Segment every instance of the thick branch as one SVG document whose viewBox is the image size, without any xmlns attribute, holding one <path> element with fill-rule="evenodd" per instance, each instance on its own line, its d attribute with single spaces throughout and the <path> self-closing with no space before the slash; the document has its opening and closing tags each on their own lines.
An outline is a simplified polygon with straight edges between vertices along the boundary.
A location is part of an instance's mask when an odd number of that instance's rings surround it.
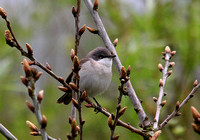
<svg viewBox="0 0 200 140">
<path fill-rule="evenodd" d="M 108 35 L 101 20 L 97 11 L 93 9 L 93 5 L 91 1 L 92 0 L 84 0 L 85 4 L 89 10 L 97 26 L 99 36 L 101 37 L 106 47 L 117 56 L 114 59 L 114 64 L 117 69 L 117 70 L 120 75 L 120 72 L 122 65 L 120 60 L 112 43 L 110 40 Z M 142 106 L 134 90 L 130 81 L 130 79 L 126 84 L 129 97 L 131 101 L 135 108 L 137 108 L 137 114 L 141 123 L 145 126 L 151 125 L 150 124 L 150 122 L 146 119 L 146 115 Z"/>
<path fill-rule="evenodd" d="M 0 133 L 9 140 L 17 140 L 17 138 L 8 130 L 0 123 Z"/>
</svg>

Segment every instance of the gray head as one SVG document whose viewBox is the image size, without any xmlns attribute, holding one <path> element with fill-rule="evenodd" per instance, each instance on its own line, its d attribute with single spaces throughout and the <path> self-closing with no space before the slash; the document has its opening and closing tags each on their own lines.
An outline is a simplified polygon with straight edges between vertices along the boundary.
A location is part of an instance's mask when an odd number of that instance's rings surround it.
<svg viewBox="0 0 200 140">
<path fill-rule="evenodd" d="M 91 58 L 97 61 L 102 59 L 105 58 L 114 58 L 116 55 L 111 54 L 111 53 L 107 48 L 103 47 L 98 47 L 94 49 L 95 50 L 90 51 L 86 57 L 89 58 Z"/>
</svg>

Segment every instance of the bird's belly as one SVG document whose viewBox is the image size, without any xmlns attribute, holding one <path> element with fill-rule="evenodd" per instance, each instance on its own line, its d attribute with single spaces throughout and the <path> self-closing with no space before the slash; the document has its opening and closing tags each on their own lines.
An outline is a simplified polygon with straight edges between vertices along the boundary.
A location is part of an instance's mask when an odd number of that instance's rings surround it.
<svg viewBox="0 0 200 140">
<path fill-rule="evenodd" d="M 81 91 L 86 90 L 87 94 L 88 95 L 86 96 L 93 97 L 98 94 L 104 92 L 108 87 L 111 81 L 112 77 L 112 69 L 110 68 L 103 68 L 105 69 L 100 69 L 98 72 L 94 69 L 87 70 L 83 69 L 80 71 L 79 70 L 80 79 L 79 86 Z"/>
</svg>

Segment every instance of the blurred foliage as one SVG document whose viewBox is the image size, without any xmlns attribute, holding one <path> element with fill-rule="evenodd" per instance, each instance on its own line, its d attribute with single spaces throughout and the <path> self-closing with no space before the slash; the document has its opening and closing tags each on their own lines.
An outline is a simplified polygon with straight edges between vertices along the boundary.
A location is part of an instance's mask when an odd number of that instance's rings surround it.
<svg viewBox="0 0 200 140">
<path fill-rule="evenodd" d="M 161 122 L 173 109 L 177 100 L 181 101 L 185 98 L 192 88 L 193 81 L 200 78 L 200 8 L 200 0 L 182 0 L 177 1 L 169 0 L 158 1 L 154 0 L 141 2 L 139 0 L 135 2 L 118 0 L 108 0 L 106 1 L 100 1 L 99 13 L 103 21 L 111 40 L 119 37 L 119 42 L 116 49 L 123 65 L 127 68 L 130 64 L 132 69 L 131 76 L 131 80 L 134 88 L 139 98 L 143 100 L 143 106 L 150 119 L 153 120 L 156 106 L 152 99 L 153 96 L 158 96 L 159 89 L 157 84 L 162 75 L 158 70 L 157 65 L 164 62 L 161 58 L 161 53 L 166 45 L 170 46 L 172 50 L 176 50 L 177 54 L 172 59 L 176 64 L 173 70 L 173 74 L 168 78 L 165 90 L 168 94 L 165 98 L 168 102 L 161 112 Z M 36 56 L 42 63 L 49 62 L 55 72 L 63 76 L 67 75 L 70 71 L 71 65 L 69 54 L 74 45 L 74 20 L 71 11 L 72 5 L 76 5 L 76 1 L 59 0 L 50 2 L 46 0 L 28 1 L 22 1 L 2 0 L 0 4 L 7 12 L 15 33 L 20 43 L 24 46 L 25 41 L 30 43 L 33 47 Z M 27 108 L 25 104 L 25 100 L 29 100 L 26 89 L 20 82 L 19 76 L 24 74 L 20 63 L 23 59 L 20 54 L 16 49 L 8 47 L 5 43 L 4 34 L 6 27 L 5 23 L 1 18 L 0 23 L 0 114 L 0 122 L 4 125 L 19 139 L 30 139 L 34 140 L 42 138 L 30 136 L 25 121 L 29 120 L 36 123 L 35 117 Z M 37 90 L 45 89 L 45 96 L 42 105 L 42 113 L 46 115 L 48 120 L 47 133 L 54 137 L 66 138 L 66 133 L 70 132 L 68 121 L 68 117 L 71 112 L 71 105 L 67 106 L 56 104 L 57 98 L 63 94 L 57 90 L 58 83 L 52 78 L 45 73 L 37 84 Z M 182 116 L 173 119 L 163 130 L 159 140 L 184 140 L 189 139 L 196 140 L 200 138 L 192 129 L 191 125 L 192 121 L 192 117 L 190 109 L 191 104 L 200 110 L 199 103 L 200 98 L 199 93 L 181 110 Z M 110 131 L 107 125 L 107 118 L 101 114 L 95 114 L 92 109 L 88 109 L 83 106 L 83 117 L 86 121 L 84 128 L 84 138 L 88 140 L 96 140 L 109 139 Z M 119 84 L 119 77 L 114 67 L 113 82 L 107 92 L 104 94 L 97 96 L 97 100 L 109 111 L 115 113 L 118 93 L 117 88 Z M 80 57 L 82 57 L 90 50 L 98 45 L 103 46 L 103 43 L 99 37 L 86 32 L 81 39 L 80 48 Z M 139 121 L 131 103 L 128 97 L 123 97 L 122 106 L 128 106 L 127 110 L 121 119 L 139 128 Z M 81 23 L 96 28 L 90 14 L 82 1 L 81 19 Z M 117 127 L 115 134 L 120 134 L 120 139 L 143 139 L 135 134 L 121 127 Z M 137 8 L 136 3 L 142 3 L 144 8 Z M 5 139 L 1 134 L 0 139 Z"/>
</svg>

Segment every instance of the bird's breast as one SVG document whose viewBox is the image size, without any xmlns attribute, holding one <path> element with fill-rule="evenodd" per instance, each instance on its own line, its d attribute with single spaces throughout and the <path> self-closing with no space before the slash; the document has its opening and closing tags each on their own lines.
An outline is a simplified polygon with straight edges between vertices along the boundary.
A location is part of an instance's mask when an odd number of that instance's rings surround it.
<svg viewBox="0 0 200 140">
<path fill-rule="evenodd" d="M 79 71 L 80 79 L 79 85 L 81 90 L 86 90 L 88 96 L 92 97 L 106 90 L 108 87 L 111 81 L 112 77 L 112 59 L 111 61 L 111 65 L 110 63 L 100 62 L 92 60 L 88 61 L 86 63 L 81 66 L 81 70 Z"/>
</svg>

